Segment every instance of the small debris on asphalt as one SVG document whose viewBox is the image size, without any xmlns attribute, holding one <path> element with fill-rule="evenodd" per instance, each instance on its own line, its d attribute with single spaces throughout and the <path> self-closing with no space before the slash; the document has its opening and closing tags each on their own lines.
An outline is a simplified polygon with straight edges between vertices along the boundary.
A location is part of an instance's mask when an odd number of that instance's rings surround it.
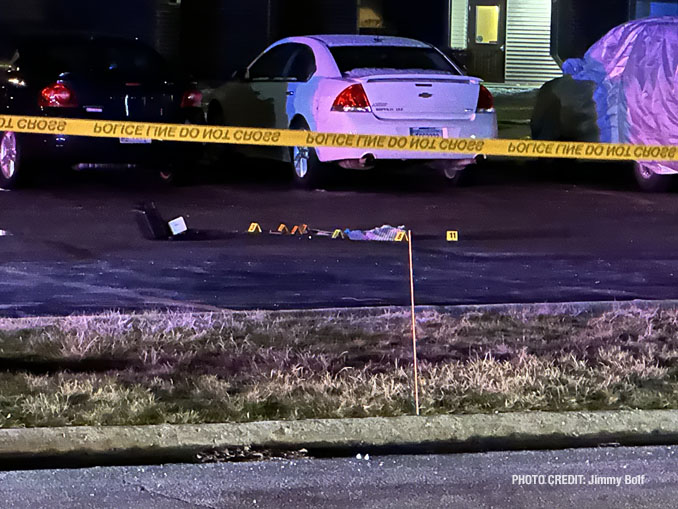
<svg viewBox="0 0 678 509">
<path fill-rule="evenodd" d="M 284 459 L 289 460 L 306 458 L 308 455 L 308 450 L 304 449 L 292 450 L 282 450 L 245 446 L 240 447 L 218 448 L 210 449 L 196 454 L 196 458 L 200 463 L 233 462 L 262 461 L 276 459 Z"/>
</svg>

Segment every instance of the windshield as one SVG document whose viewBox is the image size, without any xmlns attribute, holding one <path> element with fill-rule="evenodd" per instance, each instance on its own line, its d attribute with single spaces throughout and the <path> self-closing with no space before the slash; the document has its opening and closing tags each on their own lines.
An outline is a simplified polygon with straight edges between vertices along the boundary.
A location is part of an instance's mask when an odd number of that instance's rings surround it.
<svg viewBox="0 0 678 509">
<path fill-rule="evenodd" d="M 443 55 L 433 48 L 396 46 L 340 46 L 329 48 L 342 74 L 346 74 L 357 69 L 382 69 L 405 70 L 422 70 L 440 72 L 447 74 L 460 75 L 460 71 L 447 60 Z"/>
</svg>

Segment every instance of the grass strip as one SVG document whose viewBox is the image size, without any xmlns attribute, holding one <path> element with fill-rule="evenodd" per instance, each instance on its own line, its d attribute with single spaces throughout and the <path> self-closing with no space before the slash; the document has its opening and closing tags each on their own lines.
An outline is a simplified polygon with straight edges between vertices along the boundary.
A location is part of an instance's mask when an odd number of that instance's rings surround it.
<svg viewBox="0 0 678 509">
<path fill-rule="evenodd" d="M 29 324 L 24 320 L 0 319 L 0 427 L 235 422 L 288 419 L 393 416 L 413 414 L 410 324 L 408 312 L 344 313 L 294 313 L 254 312 L 201 314 L 155 313 L 65 317 Z M 430 311 L 417 314 L 421 386 L 421 414 L 634 409 L 678 409 L 678 310 L 627 309 L 599 314 L 472 313 L 457 317 Z"/>
</svg>

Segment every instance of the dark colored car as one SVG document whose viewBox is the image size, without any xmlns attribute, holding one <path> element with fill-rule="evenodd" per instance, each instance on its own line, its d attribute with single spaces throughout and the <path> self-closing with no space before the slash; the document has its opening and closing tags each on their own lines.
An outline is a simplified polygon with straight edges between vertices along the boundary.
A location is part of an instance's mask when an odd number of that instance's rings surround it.
<svg viewBox="0 0 678 509">
<path fill-rule="evenodd" d="M 63 36 L 59 37 L 42 36 L 8 41 L 0 44 L 0 71 L 0 110 L 3 114 L 170 123 L 203 123 L 204 119 L 201 107 L 202 96 L 190 81 L 175 74 L 161 55 L 139 41 L 108 37 Z M 68 165 L 133 164 L 156 168 L 160 176 L 169 179 L 197 154 L 197 146 L 190 144 L 121 138 L 97 138 L 56 135 L 29 134 L 0 131 L 0 187 L 7 189 L 20 185 L 35 163 Z"/>
</svg>

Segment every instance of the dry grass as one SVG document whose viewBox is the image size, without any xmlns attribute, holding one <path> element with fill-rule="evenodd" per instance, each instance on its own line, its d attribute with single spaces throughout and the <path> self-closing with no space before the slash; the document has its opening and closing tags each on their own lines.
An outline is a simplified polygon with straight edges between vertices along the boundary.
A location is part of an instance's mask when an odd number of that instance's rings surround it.
<svg viewBox="0 0 678 509">
<path fill-rule="evenodd" d="M 110 314 L 94 317 L 70 317 L 37 323 L 0 320 L 0 427 L 107 424 L 132 424 L 218 422 L 327 417 L 389 416 L 411 414 L 411 357 L 408 314 L 385 313 L 362 317 L 348 313 L 317 315 L 253 312 L 225 314 Z M 678 408 L 678 310 L 649 310 L 632 309 L 591 316 L 523 314 L 468 314 L 459 318 L 427 311 L 418 316 L 419 353 L 422 382 L 422 411 L 426 414 L 452 413 L 635 408 Z"/>
</svg>

